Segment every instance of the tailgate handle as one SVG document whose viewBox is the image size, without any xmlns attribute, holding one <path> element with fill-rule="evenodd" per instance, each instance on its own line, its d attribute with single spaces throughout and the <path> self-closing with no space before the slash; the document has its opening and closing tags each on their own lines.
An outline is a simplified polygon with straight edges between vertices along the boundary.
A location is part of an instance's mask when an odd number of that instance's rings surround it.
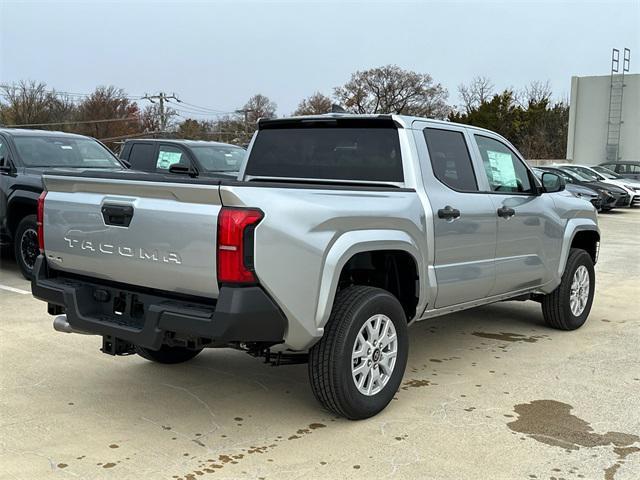
<svg viewBox="0 0 640 480">
<path fill-rule="evenodd" d="M 134 210 L 133 206 L 121 205 L 114 205 L 104 204 L 101 209 L 104 221 L 106 225 L 125 227 L 129 227 L 133 216 Z"/>
</svg>

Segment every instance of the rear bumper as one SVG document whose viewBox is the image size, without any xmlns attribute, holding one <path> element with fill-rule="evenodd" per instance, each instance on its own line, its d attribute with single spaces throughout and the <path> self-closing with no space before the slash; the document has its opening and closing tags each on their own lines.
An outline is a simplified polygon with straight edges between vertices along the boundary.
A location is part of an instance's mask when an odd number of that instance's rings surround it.
<svg viewBox="0 0 640 480">
<path fill-rule="evenodd" d="M 216 304 L 204 303 L 202 299 L 186 300 L 173 298 L 160 292 L 139 290 L 134 287 L 117 284 L 108 284 L 97 280 L 68 277 L 50 270 L 43 256 L 39 256 L 35 264 L 31 290 L 35 297 L 56 306 L 63 307 L 69 323 L 75 330 L 115 338 L 151 349 L 159 349 L 163 344 L 175 342 L 192 342 L 197 345 L 208 344 L 223 344 L 231 342 L 263 342 L 275 344 L 283 341 L 286 327 L 286 318 L 260 286 L 236 287 L 222 286 Z"/>
</svg>

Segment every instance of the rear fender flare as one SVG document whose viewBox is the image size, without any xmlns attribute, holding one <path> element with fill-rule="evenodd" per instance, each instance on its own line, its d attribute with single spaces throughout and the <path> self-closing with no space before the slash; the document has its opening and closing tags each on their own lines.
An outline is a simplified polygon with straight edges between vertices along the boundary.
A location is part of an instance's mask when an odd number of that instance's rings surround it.
<svg viewBox="0 0 640 480">
<path fill-rule="evenodd" d="M 420 289 L 418 305 L 415 312 L 420 313 L 424 310 L 423 302 L 427 286 L 425 281 L 427 277 L 424 271 L 424 261 L 417 244 L 412 237 L 403 231 L 393 230 L 360 230 L 343 234 L 332 244 L 325 255 L 321 277 L 318 302 L 316 310 L 315 323 L 321 335 L 331 313 L 341 272 L 346 263 L 356 254 L 367 251 L 384 250 L 398 250 L 407 252 L 414 258 L 418 271 Z"/>
</svg>

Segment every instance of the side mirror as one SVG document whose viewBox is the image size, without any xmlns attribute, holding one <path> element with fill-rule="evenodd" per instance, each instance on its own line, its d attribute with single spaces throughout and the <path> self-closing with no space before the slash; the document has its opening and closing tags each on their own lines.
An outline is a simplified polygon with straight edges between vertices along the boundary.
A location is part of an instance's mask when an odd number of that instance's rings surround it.
<svg viewBox="0 0 640 480">
<path fill-rule="evenodd" d="M 174 164 L 169 167 L 169 171 L 170 173 L 179 174 L 188 174 L 190 173 L 190 169 L 187 165 L 181 164 L 177 163 L 179 164 Z"/>
<path fill-rule="evenodd" d="M 559 192 L 565 190 L 566 184 L 564 178 L 554 173 L 550 172 L 546 172 L 542 174 L 541 180 L 545 192 L 550 193 Z"/>
<path fill-rule="evenodd" d="M 191 166 L 183 164 L 178 163 L 170 166 L 169 168 L 169 172 L 175 174 L 181 174 L 188 175 L 192 177 L 196 177 L 198 172 L 191 167 Z"/>
</svg>

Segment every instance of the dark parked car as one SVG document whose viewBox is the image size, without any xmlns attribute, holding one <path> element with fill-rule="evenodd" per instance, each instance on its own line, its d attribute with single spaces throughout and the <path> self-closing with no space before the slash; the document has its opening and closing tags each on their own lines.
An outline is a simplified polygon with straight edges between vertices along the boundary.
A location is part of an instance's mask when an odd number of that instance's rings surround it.
<svg viewBox="0 0 640 480">
<path fill-rule="evenodd" d="M 598 212 L 602 211 L 603 202 L 606 197 L 606 195 L 592 188 L 574 183 L 570 177 L 563 177 L 566 183 L 565 190 L 577 197 L 582 198 L 591 202 Z M 533 168 L 533 172 L 541 181 L 544 170 L 537 168 Z"/>
<path fill-rule="evenodd" d="M 180 174 L 194 176 L 237 177 L 241 165 L 246 155 L 246 150 L 240 147 L 224 143 L 204 141 L 167 139 L 138 139 L 125 141 L 119 158 L 129 164 L 132 170 L 160 173 Z"/>
<path fill-rule="evenodd" d="M 615 162 L 606 162 L 599 165 L 609 169 L 620 175 L 625 178 L 629 178 L 633 179 L 640 180 L 640 161 L 619 161 Z"/>
<path fill-rule="evenodd" d="M 623 189 L 614 185 L 596 181 L 582 175 L 579 172 L 563 170 L 552 167 L 539 167 L 540 170 L 552 172 L 564 178 L 567 184 L 573 184 L 588 187 L 600 193 L 602 201 L 601 211 L 608 211 L 617 206 L 626 206 L 629 202 L 629 197 Z"/>
<path fill-rule="evenodd" d="M 84 136 L 59 132 L 17 129 L 0 129 L 0 244 L 4 247 L 12 244 L 17 264 L 26 278 L 30 278 L 33 266 L 39 253 L 38 230 L 36 219 L 38 198 L 43 190 L 42 173 L 48 170 L 85 170 L 89 169 L 102 170 L 125 170 L 114 154 L 97 140 Z"/>
</svg>

